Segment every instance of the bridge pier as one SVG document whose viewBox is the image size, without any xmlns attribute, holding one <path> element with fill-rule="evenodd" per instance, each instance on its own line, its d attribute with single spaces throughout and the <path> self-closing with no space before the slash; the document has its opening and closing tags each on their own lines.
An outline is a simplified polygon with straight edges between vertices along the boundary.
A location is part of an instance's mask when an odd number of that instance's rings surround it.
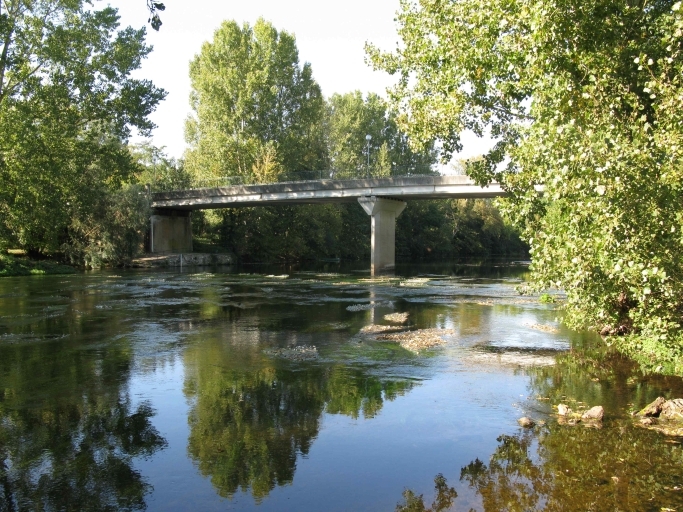
<svg viewBox="0 0 683 512">
<path fill-rule="evenodd" d="M 150 219 L 150 246 L 149 248 L 151 253 L 182 253 L 192 252 L 192 239 L 191 212 L 186 210 L 174 210 L 154 209 Z"/>
<path fill-rule="evenodd" d="M 406 202 L 394 199 L 372 196 L 358 197 L 359 203 L 371 218 L 371 271 L 372 275 L 395 267 L 395 233 L 396 219 L 406 207 Z"/>
</svg>

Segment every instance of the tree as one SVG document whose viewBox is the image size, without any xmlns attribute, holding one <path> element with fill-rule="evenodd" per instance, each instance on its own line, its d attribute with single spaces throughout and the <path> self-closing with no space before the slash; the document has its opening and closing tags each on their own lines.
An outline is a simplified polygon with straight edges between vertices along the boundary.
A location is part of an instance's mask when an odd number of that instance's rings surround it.
<svg viewBox="0 0 683 512">
<path fill-rule="evenodd" d="M 165 152 L 165 147 L 158 148 L 148 141 L 145 141 L 128 147 L 135 161 L 138 165 L 139 169 L 135 177 L 136 182 L 143 185 L 150 185 L 152 190 L 178 190 L 192 187 L 191 176 L 185 170 L 184 162 L 168 156 Z"/>
<path fill-rule="evenodd" d="M 320 88 L 313 78 L 310 64 L 300 65 L 294 36 L 284 31 L 279 32 L 267 21 L 259 19 L 252 28 L 248 23 L 240 27 L 235 21 L 225 21 L 216 32 L 212 42 L 204 43 L 201 51 L 191 63 L 190 74 L 192 89 L 190 101 L 194 113 L 186 122 L 186 139 L 190 146 L 186 155 L 186 167 L 195 176 L 206 179 L 227 176 L 239 176 L 244 180 L 251 182 L 277 179 L 277 173 L 321 169 L 325 166 L 325 150 L 321 127 L 324 105 Z"/>
<path fill-rule="evenodd" d="M 404 46 L 393 53 L 383 53 L 370 46 L 368 50 L 374 66 L 399 76 L 390 98 L 402 113 L 397 122 L 419 144 L 440 138 L 446 157 L 461 149 L 460 133 L 467 128 L 480 135 L 488 131 L 497 143 L 482 160 L 469 163 L 467 172 L 482 184 L 497 179 L 513 194 L 509 212 L 520 224 L 531 247 L 535 288 L 559 287 L 567 291 L 566 319 L 571 326 L 593 326 L 607 334 L 629 334 L 615 342 L 650 368 L 682 374 L 683 263 L 678 256 L 681 251 L 683 122 L 681 31 L 683 26 L 679 2 L 664 1 L 558 0 L 489 2 L 481 0 L 421 0 L 417 5 L 404 0 L 398 22 Z M 536 184 L 545 187 L 542 196 L 533 191 Z"/>
<path fill-rule="evenodd" d="M 130 75 L 152 49 L 144 44 L 145 30 L 128 28 L 119 31 L 117 10 L 108 7 L 100 11 L 85 10 L 83 2 L 67 0 L 7 0 L 0 16 L 0 237 L 12 244 L 43 253 L 69 249 L 73 233 L 73 222 L 80 223 L 138 169 L 124 145 L 133 128 L 147 134 L 154 126 L 147 117 L 166 94 L 146 80 L 133 79 Z M 82 228 L 76 227 L 76 237 Z"/>
<path fill-rule="evenodd" d="M 150 16 L 148 19 L 148 23 L 151 25 L 154 30 L 158 31 L 162 24 L 162 22 L 158 13 L 165 10 L 165 5 L 160 2 L 155 2 L 151 0 L 146 0 Z"/>
<path fill-rule="evenodd" d="M 394 116 L 388 109 L 385 101 L 377 94 L 370 94 L 364 99 L 360 90 L 345 94 L 335 94 L 329 99 L 327 107 L 327 142 L 332 168 L 337 178 L 364 177 L 368 175 L 375 177 L 388 176 L 392 174 L 432 174 L 437 154 L 432 144 L 420 151 L 413 151 L 409 146 L 406 135 L 398 129 Z M 367 134 L 371 136 L 370 141 L 366 139 Z M 370 163 L 368 168 L 368 150 Z"/>
</svg>

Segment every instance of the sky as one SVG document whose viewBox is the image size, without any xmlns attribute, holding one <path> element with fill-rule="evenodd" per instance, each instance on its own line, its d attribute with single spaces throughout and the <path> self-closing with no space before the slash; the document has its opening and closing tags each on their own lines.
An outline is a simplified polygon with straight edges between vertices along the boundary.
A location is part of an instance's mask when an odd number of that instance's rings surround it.
<svg viewBox="0 0 683 512">
<path fill-rule="evenodd" d="M 122 26 L 147 26 L 147 42 L 155 48 L 135 74 L 135 78 L 146 78 L 169 93 L 150 119 L 157 125 L 151 140 L 156 146 L 163 147 L 169 156 L 181 157 L 186 146 L 184 140 L 184 121 L 190 113 L 189 103 L 190 83 L 188 72 L 189 63 L 200 50 L 203 42 L 211 40 L 215 31 L 224 20 L 235 20 L 240 24 L 247 22 L 252 25 L 261 16 L 279 29 L 295 34 L 300 63 L 309 62 L 325 97 L 357 90 L 376 93 L 386 97 L 386 88 L 393 84 L 392 78 L 384 72 L 374 71 L 365 62 L 364 44 L 369 42 L 384 50 L 396 49 L 398 41 L 395 19 L 400 0 L 346 0 L 342 2 L 325 2 L 318 0 L 254 0 L 224 1 L 216 0 L 165 0 L 166 11 L 159 13 L 163 24 L 157 33 L 147 25 L 148 13 L 145 0 L 114 0 L 111 5 L 119 9 Z M 482 153 L 473 137 L 465 137 L 465 150 L 461 156 L 467 157 Z"/>
</svg>

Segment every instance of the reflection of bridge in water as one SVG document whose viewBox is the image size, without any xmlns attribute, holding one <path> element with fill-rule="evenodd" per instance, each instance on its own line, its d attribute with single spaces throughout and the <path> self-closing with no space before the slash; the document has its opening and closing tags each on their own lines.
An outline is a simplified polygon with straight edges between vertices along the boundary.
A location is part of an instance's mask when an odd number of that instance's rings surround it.
<svg viewBox="0 0 683 512">
<path fill-rule="evenodd" d="M 405 200 L 417 199 L 487 198 L 503 196 L 507 194 L 497 182 L 485 187 L 478 186 L 467 176 L 407 176 L 403 177 L 349 180 L 322 180 L 255 185 L 240 185 L 153 193 L 151 206 L 155 209 L 151 221 L 151 252 L 192 252 L 192 237 L 190 215 L 192 210 L 255 206 L 273 206 L 283 204 L 317 204 L 339 202 L 358 202 L 371 217 L 372 228 L 371 243 L 371 267 L 373 273 L 392 268 L 395 262 L 395 229 L 396 219 L 406 206 Z"/>
</svg>

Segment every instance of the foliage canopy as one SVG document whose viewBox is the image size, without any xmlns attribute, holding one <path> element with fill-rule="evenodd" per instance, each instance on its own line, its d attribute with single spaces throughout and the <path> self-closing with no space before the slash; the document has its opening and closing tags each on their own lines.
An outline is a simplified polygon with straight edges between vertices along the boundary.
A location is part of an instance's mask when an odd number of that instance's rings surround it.
<svg viewBox="0 0 683 512">
<path fill-rule="evenodd" d="M 683 313 L 681 211 L 683 167 L 683 95 L 681 89 L 683 19 L 680 2 L 619 0 L 553 0 L 492 2 L 487 0 L 421 0 L 416 3 L 403 0 L 398 20 L 403 46 L 392 53 L 383 53 L 371 46 L 367 49 L 375 67 L 399 76 L 391 95 L 393 105 L 401 109 L 399 124 L 419 144 L 441 139 L 446 156 L 461 149 L 461 132 L 471 130 L 480 135 L 488 133 L 497 142 L 485 158 L 468 166 L 468 173 L 482 183 L 498 180 L 513 194 L 509 212 L 523 227 L 531 248 L 536 288 L 559 287 L 567 291 L 567 319 L 572 326 L 594 326 L 608 334 L 629 334 L 618 341 L 620 347 L 652 368 L 683 373 L 680 327 Z M 534 194 L 534 185 L 544 185 L 544 195 Z"/>
<path fill-rule="evenodd" d="M 432 144 L 420 151 L 415 151 L 409 146 L 407 136 L 398 129 L 393 112 L 389 111 L 386 101 L 376 94 L 369 94 L 364 99 L 360 90 L 345 94 L 333 94 L 327 102 L 326 122 L 327 144 L 331 166 L 337 178 L 353 178 L 361 176 L 383 177 L 393 175 L 418 174 L 432 174 L 437 158 L 437 153 Z"/>
<path fill-rule="evenodd" d="M 102 229 L 92 212 L 106 207 L 109 194 L 131 178 L 137 168 L 125 145 L 133 127 L 145 135 L 154 127 L 147 117 L 166 94 L 148 81 L 132 78 L 131 74 L 151 50 L 144 42 L 145 30 L 120 29 L 116 9 L 107 7 L 99 11 L 88 10 L 86 2 L 70 0 L 6 0 L 0 17 L 0 239 L 17 246 L 44 253 L 53 253 L 60 250 L 70 252 L 80 259 L 81 251 L 76 249 L 93 242 L 92 232 Z"/>
<path fill-rule="evenodd" d="M 325 154 L 321 125 L 324 102 L 319 86 L 313 78 L 310 64 L 300 65 L 294 36 L 284 31 L 279 32 L 267 21 L 260 19 L 251 27 L 248 23 L 240 27 L 235 21 L 225 21 L 216 32 L 212 42 L 206 42 L 191 64 L 190 73 L 192 89 L 190 101 L 193 113 L 186 122 L 186 139 L 190 147 L 186 154 L 186 164 L 191 175 L 206 179 L 227 176 L 240 176 L 250 181 L 266 182 L 273 181 L 284 171 L 321 169 Z"/>
</svg>

